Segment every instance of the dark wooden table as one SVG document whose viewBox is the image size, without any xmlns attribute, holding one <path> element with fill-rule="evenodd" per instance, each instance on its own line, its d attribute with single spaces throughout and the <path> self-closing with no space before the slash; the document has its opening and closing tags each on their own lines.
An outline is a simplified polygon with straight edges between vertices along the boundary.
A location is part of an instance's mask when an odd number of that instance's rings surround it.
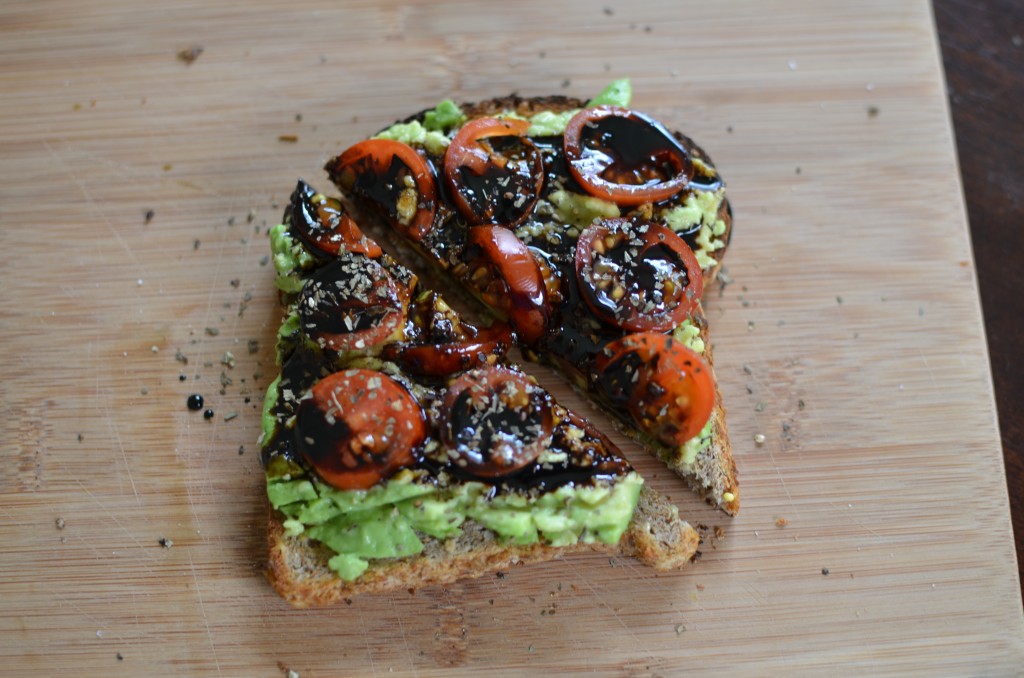
<svg viewBox="0 0 1024 678">
<path fill-rule="evenodd" d="M 1019 571 L 1024 582 L 1024 385 L 1024 123 L 1024 4 L 1019 0 L 933 0 L 946 75 L 980 288 L 1004 452 Z"/>
</svg>

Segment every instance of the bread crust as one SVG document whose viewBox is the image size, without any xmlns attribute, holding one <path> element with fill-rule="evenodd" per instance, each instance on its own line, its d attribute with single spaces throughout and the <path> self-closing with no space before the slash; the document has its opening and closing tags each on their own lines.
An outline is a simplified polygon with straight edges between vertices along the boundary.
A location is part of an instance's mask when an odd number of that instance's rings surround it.
<svg viewBox="0 0 1024 678">
<path fill-rule="evenodd" d="M 460 579 L 475 578 L 519 564 L 547 561 L 586 551 L 614 553 L 630 556 L 660 571 L 677 569 L 694 559 L 700 539 L 696 531 L 678 516 L 678 510 L 657 492 L 645 486 L 642 490 L 637 508 L 626 532 L 618 544 L 582 543 L 561 547 L 543 544 L 519 545 L 501 544 L 492 532 L 471 521 L 464 523 L 460 536 L 442 541 L 422 534 L 425 549 L 416 556 L 399 559 L 374 560 L 361 576 L 350 582 L 343 581 L 327 565 L 332 553 L 325 547 L 307 537 L 286 535 L 279 513 L 271 509 L 267 523 L 269 554 L 267 576 L 271 584 L 284 599 L 296 609 L 325 606 L 359 595 L 449 583 Z"/>
</svg>

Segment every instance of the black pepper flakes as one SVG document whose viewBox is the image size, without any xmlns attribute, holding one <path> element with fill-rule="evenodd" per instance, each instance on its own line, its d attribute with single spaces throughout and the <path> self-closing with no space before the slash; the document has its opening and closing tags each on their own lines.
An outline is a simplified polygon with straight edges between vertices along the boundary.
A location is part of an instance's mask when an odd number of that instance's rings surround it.
<svg viewBox="0 0 1024 678">
<path fill-rule="evenodd" d="M 821 573 L 824 576 L 828 576 L 829 574 L 829 570 L 826 566 L 826 568 L 822 568 Z"/>
<path fill-rule="evenodd" d="M 145 212 L 144 217 L 144 223 L 148 224 L 152 221 L 155 216 L 155 210 L 150 209 Z"/>
</svg>

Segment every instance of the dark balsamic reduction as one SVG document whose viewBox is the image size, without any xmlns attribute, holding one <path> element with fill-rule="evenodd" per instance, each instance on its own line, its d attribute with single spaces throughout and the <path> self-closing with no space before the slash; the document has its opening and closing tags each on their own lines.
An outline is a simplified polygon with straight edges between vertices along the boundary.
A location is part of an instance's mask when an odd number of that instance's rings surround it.
<svg viewBox="0 0 1024 678">
<path fill-rule="evenodd" d="M 458 181 L 460 193 L 471 209 L 476 224 L 487 224 L 504 225 L 518 223 L 534 206 L 538 192 L 537 180 L 533 169 L 543 166 L 541 156 L 532 142 L 514 137 L 497 137 L 489 140 L 494 151 L 508 161 L 502 166 L 494 162 L 488 163 L 483 172 L 478 173 L 465 166 L 458 168 Z"/>
<path fill-rule="evenodd" d="M 625 184 L 642 184 L 652 179 L 663 181 L 675 176 L 689 165 L 687 151 L 664 129 L 644 121 L 618 116 L 609 116 L 584 126 L 581 135 L 584 156 L 592 156 L 596 166 L 606 167 L 601 176 Z"/>
</svg>

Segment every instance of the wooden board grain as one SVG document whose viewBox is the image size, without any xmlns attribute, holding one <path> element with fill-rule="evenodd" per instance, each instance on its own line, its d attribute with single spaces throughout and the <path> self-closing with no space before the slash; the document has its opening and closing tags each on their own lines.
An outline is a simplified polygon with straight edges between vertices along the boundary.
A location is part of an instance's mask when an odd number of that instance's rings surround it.
<svg viewBox="0 0 1024 678">
<path fill-rule="evenodd" d="M 1024 659 L 1024 632 L 990 380 L 956 163 L 928 2 L 758 2 L 522 2 L 496 10 L 468 2 L 216 3 L 147 7 L 126 1 L 54 1 L 0 5 L 0 351 L 3 473 L 0 484 L 0 661 L 13 675 L 284 675 L 448 674 L 497 667 L 513 672 L 679 675 L 685 669 L 736 674 L 1011 675 Z M 508 93 L 592 95 L 613 77 L 632 76 L 637 106 L 700 140 L 728 179 L 738 226 L 726 263 L 732 284 L 711 289 L 708 308 L 743 488 L 743 511 L 735 520 L 710 511 L 622 438 L 637 466 L 693 520 L 725 531 L 705 544 L 701 561 L 679 574 L 656 574 L 630 561 L 583 556 L 411 594 L 369 596 L 332 610 L 295 612 L 277 598 L 262 579 L 264 497 L 255 443 L 261 392 L 273 376 L 272 340 L 279 320 L 266 239 L 297 176 L 324 185 L 323 160 L 377 128 L 446 96 L 469 101 Z M 209 422 L 184 407 L 189 393 L 202 393 L 215 414 Z M 556 378 L 539 373 L 560 398 L 577 401 Z M 190 66 L 175 56 L 193 45 L 204 49 Z"/>
</svg>

